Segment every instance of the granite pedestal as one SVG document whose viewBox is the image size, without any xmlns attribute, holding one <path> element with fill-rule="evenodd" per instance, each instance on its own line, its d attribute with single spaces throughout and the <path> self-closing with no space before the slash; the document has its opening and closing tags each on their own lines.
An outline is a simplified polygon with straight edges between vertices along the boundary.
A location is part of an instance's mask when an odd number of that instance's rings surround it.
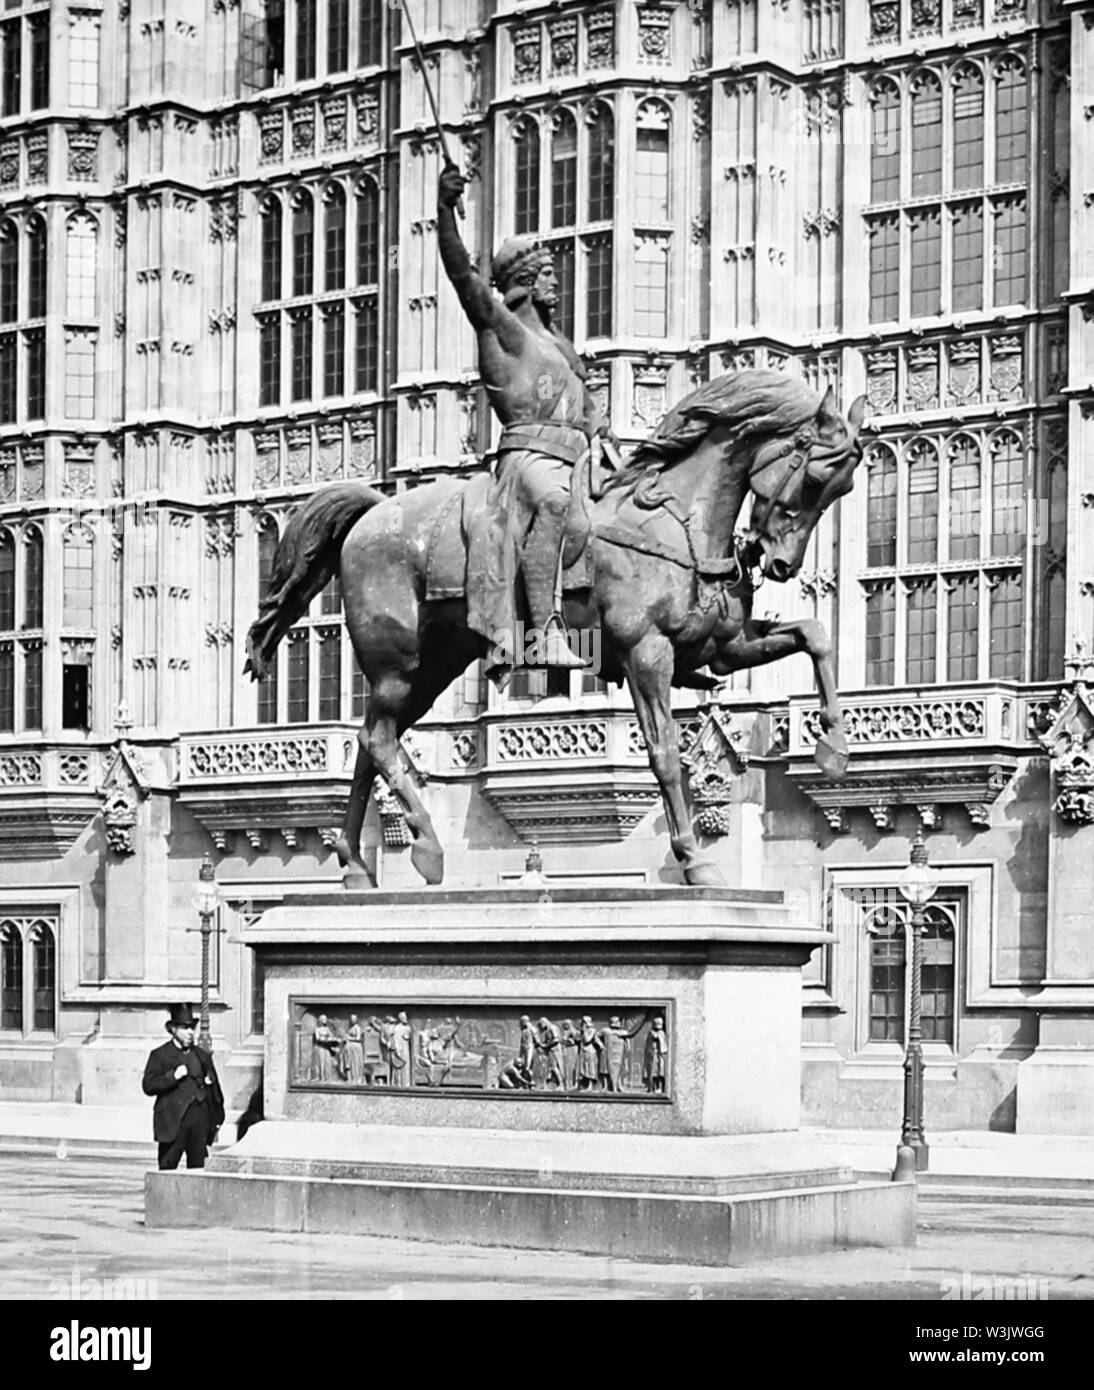
<svg viewBox="0 0 1094 1390">
<path fill-rule="evenodd" d="M 289 900 L 245 933 L 265 974 L 265 1120 L 200 1172 L 150 1173 L 145 1196 L 148 1225 L 320 1230 L 713 1264 L 841 1246 L 909 1244 L 914 1240 L 914 1185 L 862 1182 L 799 1134 L 801 967 L 830 936 L 790 919 L 778 893 L 689 888 L 512 890 L 312 895 Z"/>
</svg>

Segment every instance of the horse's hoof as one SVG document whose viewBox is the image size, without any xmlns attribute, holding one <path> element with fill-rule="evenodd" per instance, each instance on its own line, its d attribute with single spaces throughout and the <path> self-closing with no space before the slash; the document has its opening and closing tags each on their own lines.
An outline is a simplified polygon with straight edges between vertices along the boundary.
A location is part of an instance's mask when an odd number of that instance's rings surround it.
<svg viewBox="0 0 1094 1390">
<path fill-rule="evenodd" d="M 845 777 L 849 764 L 849 754 L 843 732 L 838 730 L 833 730 L 826 734 L 822 734 L 817 743 L 814 757 L 818 766 L 829 780 L 838 781 Z"/>
<path fill-rule="evenodd" d="M 444 855 L 443 850 L 425 845 L 420 841 L 416 841 L 411 848 L 411 863 L 428 885 L 438 885 L 444 881 Z"/>
<path fill-rule="evenodd" d="M 344 891 L 350 892 L 355 891 L 370 891 L 376 888 L 376 882 L 363 866 L 359 865 L 349 867 L 343 875 L 342 882 Z"/>
<path fill-rule="evenodd" d="M 727 887 L 724 876 L 715 863 L 705 860 L 697 860 L 686 866 L 684 870 L 685 882 L 691 886 Z"/>
</svg>

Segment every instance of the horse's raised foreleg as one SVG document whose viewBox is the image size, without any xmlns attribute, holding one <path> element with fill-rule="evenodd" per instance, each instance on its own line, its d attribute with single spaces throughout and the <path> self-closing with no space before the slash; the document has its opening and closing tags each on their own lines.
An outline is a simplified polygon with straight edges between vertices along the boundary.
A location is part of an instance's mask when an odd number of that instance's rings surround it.
<svg viewBox="0 0 1094 1390">
<path fill-rule="evenodd" d="M 722 673 L 767 664 L 804 651 L 812 660 L 817 688 L 820 696 L 820 722 L 823 733 L 817 744 L 815 760 L 831 780 L 839 780 L 846 772 L 849 758 L 831 654 L 831 642 L 823 625 L 814 618 L 787 622 L 757 622 L 752 624 L 753 636 L 739 639 L 726 645 L 711 667 Z"/>
<path fill-rule="evenodd" d="M 685 795 L 676 727 L 671 711 L 670 694 L 674 662 L 673 649 L 668 639 L 657 633 L 649 633 L 623 659 L 640 727 L 646 743 L 651 768 L 659 784 L 668 823 L 673 852 L 683 866 L 685 879 L 689 884 L 721 886 L 724 881 L 716 865 L 698 858 L 698 848 Z"/>
</svg>

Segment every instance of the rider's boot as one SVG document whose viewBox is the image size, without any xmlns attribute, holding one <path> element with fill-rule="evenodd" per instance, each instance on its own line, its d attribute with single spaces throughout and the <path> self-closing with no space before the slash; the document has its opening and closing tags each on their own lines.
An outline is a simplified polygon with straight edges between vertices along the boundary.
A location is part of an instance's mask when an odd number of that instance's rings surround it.
<svg viewBox="0 0 1094 1390">
<path fill-rule="evenodd" d="M 541 665 L 566 669 L 587 669 L 592 663 L 574 655 L 566 639 L 564 623 L 555 606 L 555 589 L 563 538 L 563 519 L 554 517 L 545 507 L 537 517 L 523 548 L 521 566 L 533 625 L 543 633 Z"/>
</svg>

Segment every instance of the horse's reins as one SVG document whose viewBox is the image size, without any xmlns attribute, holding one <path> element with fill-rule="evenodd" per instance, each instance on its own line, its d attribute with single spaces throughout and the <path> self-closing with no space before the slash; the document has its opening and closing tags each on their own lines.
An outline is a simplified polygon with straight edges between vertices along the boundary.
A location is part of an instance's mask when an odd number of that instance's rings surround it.
<svg viewBox="0 0 1094 1390">
<path fill-rule="evenodd" d="M 637 505 L 649 511 L 659 507 L 682 527 L 687 545 L 687 558 L 674 548 L 621 527 L 594 524 L 593 530 L 596 537 L 615 545 L 666 560 L 692 571 L 696 587 L 696 601 L 701 614 L 723 598 L 726 591 L 746 589 L 753 593 L 762 585 L 762 570 L 758 581 L 751 575 L 753 567 L 745 565 L 743 553 L 748 543 L 735 535 L 732 555 L 724 557 L 699 557 L 694 543 L 690 515 L 679 510 L 669 494 L 656 492 L 656 480 L 651 478 L 638 483 L 632 495 Z M 783 482 L 767 503 L 759 519 L 752 527 L 753 532 L 763 530 L 777 505 L 783 500 L 793 485 L 800 486 L 812 441 L 804 442 L 800 428 L 793 440 L 763 464 L 750 466 L 747 482 L 782 458 L 793 455 Z M 717 593 L 705 600 L 698 586 L 701 580 L 720 580 Z"/>
</svg>

